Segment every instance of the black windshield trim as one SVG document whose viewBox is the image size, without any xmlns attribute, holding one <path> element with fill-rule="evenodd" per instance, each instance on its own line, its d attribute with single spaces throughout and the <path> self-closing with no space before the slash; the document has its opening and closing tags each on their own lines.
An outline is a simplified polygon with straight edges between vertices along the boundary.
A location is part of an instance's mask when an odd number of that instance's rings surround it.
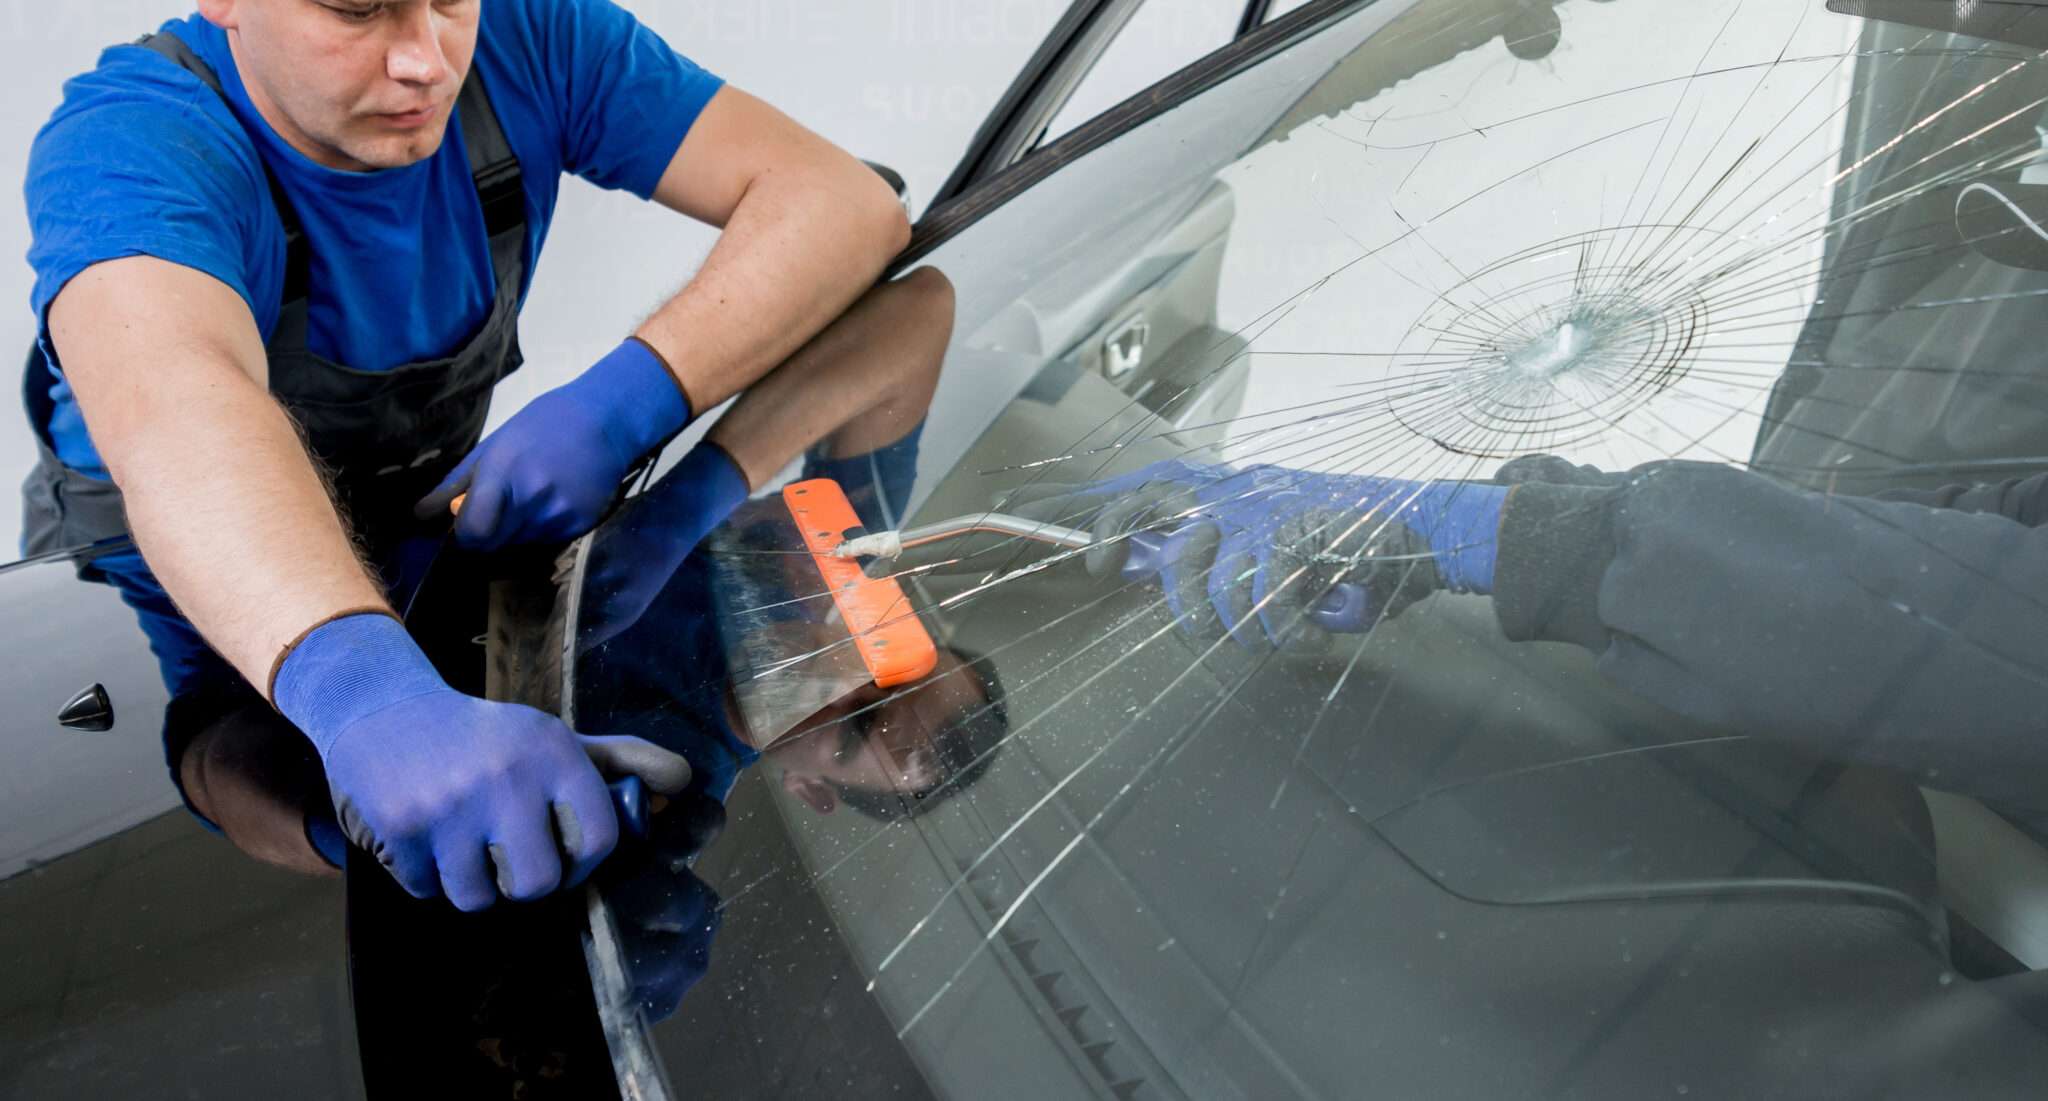
<svg viewBox="0 0 2048 1101">
<path fill-rule="evenodd" d="M 1263 62 L 1280 51 L 1379 0 L 1315 0 L 1196 61 L 993 176 L 964 194 L 936 205 L 917 223 L 912 241 L 891 267 L 891 275 L 905 271 L 945 242 L 1070 163 Z"/>
</svg>

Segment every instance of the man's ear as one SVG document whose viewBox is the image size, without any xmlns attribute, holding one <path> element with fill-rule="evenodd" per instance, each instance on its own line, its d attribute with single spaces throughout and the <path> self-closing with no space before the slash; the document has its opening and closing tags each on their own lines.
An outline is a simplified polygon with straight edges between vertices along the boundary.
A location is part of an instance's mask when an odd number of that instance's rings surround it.
<svg viewBox="0 0 2048 1101">
<path fill-rule="evenodd" d="M 781 780 L 785 790 L 819 814 L 832 814 L 838 804 L 836 793 L 830 785 L 816 779 L 785 771 Z"/>
<path fill-rule="evenodd" d="M 237 0 L 195 0 L 199 14 L 210 23 L 225 30 L 236 29 L 238 24 L 237 13 Z"/>
</svg>

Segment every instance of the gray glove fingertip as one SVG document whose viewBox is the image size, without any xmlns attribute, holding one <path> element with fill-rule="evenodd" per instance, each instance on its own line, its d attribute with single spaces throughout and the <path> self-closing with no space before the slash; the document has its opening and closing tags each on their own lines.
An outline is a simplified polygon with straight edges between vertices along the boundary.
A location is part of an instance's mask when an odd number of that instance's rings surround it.
<svg viewBox="0 0 2048 1101">
<path fill-rule="evenodd" d="M 342 792 L 329 787 L 338 825 L 351 844 L 367 853 L 379 863 L 408 894 L 421 899 L 433 898 L 437 892 L 437 884 L 423 844 L 388 844 L 368 825 L 354 801 Z"/>
<path fill-rule="evenodd" d="M 1146 507 L 1145 502 L 1134 497 L 1125 497 L 1109 503 L 1100 509 L 1089 526 L 1097 541 L 1096 547 L 1113 546 L 1120 550 L 1123 537 L 1143 527 L 1143 513 Z"/>
<path fill-rule="evenodd" d="M 581 821 L 574 808 L 566 803 L 558 802 L 551 805 L 555 830 L 562 852 L 575 862 L 580 862 L 585 839 Z"/>
<path fill-rule="evenodd" d="M 515 897 L 515 886 L 509 857 L 503 845 L 493 843 L 487 846 L 487 850 L 494 874 L 494 883 L 499 894 L 508 899 Z"/>
<path fill-rule="evenodd" d="M 592 831 L 584 829 L 584 819 L 571 804 L 565 801 L 552 804 L 553 823 L 560 847 L 563 869 L 562 886 L 566 888 L 577 886 L 589 876 L 617 844 L 617 827 L 615 817 L 611 822 L 611 829 L 606 832 L 604 819 L 595 820 Z"/>
<path fill-rule="evenodd" d="M 1120 536 L 1105 538 L 1098 530 L 1094 543 L 1087 547 L 1082 556 L 1084 565 L 1091 577 L 1100 579 L 1112 576 L 1121 569 L 1127 557 L 1129 549 L 1127 539 Z"/>
<path fill-rule="evenodd" d="M 1168 519 L 1177 515 L 1169 499 L 1179 495 L 1163 491 L 1141 490 L 1115 499 L 1102 508 L 1090 526 L 1096 542 L 1084 553 L 1084 561 L 1091 575 L 1100 578 L 1117 573 L 1127 560 L 1129 535 L 1152 526 L 1162 531 L 1181 529 L 1192 517 L 1177 521 Z"/>
<path fill-rule="evenodd" d="M 611 795 L 594 768 L 583 774 L 571 777 L 559 789 L 549 806 L 563 886 L 572 886 L 583 881 L 617 846 L 621 828 Z"/>
<path fill-rule="evenodd" d="M 652 790 L 663 795 L 676 795 L 687 787 L 693 775 L 691 767 L 682 755 L 644 739 L 628 736 L 577 736 L 584 750 L 599 772 L 608 777 L 637 776 Z"/>
<path fill-rule="evenodd" d="M 550 816 L 544 817 L 522 808 L 520 812 L 500 824 L 487 848 L 496 870 L 494 878 L 502 895 L 509 899 L 524 901 L 536 899 L 550 893 L 561 884 L 564 872 Z"/>
</svg>

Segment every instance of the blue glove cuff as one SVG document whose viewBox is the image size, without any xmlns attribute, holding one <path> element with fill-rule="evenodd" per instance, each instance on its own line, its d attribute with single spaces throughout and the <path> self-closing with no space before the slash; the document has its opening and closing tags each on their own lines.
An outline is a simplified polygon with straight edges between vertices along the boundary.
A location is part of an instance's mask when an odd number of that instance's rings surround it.
<svg viewBox="0 0 2048 1101">
<path fill-rule="evenodd" d="M 1435 487 L 1432 492 L 1441 494 L 1437 520 L 1427 531 L 1427 538 L 1445 587 L 1456 592 L 1489 594 L 1493 591 L 1498 552 L 1498 541 L 1502 512 L 1510 487 L 1473 482 L 1457 482 Z"/>
<path fill-rule="evenodd" d="M 749 498 L 751 491 L 744 473 L 722 445 L 707 439 L 696 445 L 678 462 L 675 470 L 664 477 L 676 479 L 679 484 L 694 486 L 701 495 L 702 508 L 700 515 L 722 518 L 728 516 Z"/>
<path fill-rule="evenodd" d="M 629 338 L 563 389 L 594 410 L 626 453 L 618 456 L 623 463 L 631 463 L 684 428 L 695 417 L 681 386 L 660 355 L 651 346 L 636 338 Z"/>
<path fill-rule="evenodd" d="M 338 618 L 314 629 L 286 656 L 274 679 L 273 698 L 276 708 L 304 732 L 325 761 L 338 734 L 360 718 L 397 702 L 447 688 L 443 680 L 400 622 L 387 615 L 367 613 Z"/>
</svg>

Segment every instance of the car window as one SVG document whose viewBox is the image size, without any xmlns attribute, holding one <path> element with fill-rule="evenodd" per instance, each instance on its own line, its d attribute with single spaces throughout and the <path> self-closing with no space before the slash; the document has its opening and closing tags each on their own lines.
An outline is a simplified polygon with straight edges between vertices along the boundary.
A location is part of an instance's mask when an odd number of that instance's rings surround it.
<svg viewBox="0 0 2048 1101">
<path fill-rule="evenodd" d="M 1984 33 L 1844 17 L 1821 5 L 1565 0 L 1535 34 L 1520 2 L 1366 3 L 1057 169 L 926 254 L 828 343 L 893 372 L 924 361 L 942 324 L 936 389 L 843 403 L 850 426 L 878 408 L 922 425 L 805 460 L 850 498 L 830 516 L 772 488 L 683 560 L 663 525 L 691 490 L 665 479 L 592 544 L 574 631 L 579 727 L 691 744 L 724 789 L 725 831 L 658 900 L 689 898 L 696 969 L 646 995 L 653 1051 L 692 1089 L 763 1092 L 819 1079 L 912 1096 L 2022 1096 L 2048 1065 L 2048 1047 L 2022 1011 L 2048 955 L 2030 885 L 2043 873 L 2044 547 L 2048 404 L 2033 322 L 2048 280 L 2041 210 L 2048 80 L 2024 20 Z M 929 636 L 930 671 L 884 686 L 874 642 L 912 622 Z M 659 595 L 623 601 L 632 572 L 633 547 L 658 548 Z M 628 891 L 610 896 L 622 930 L 665 912 Z"/>
<path fill-rule="evenodd" d="M 1040 144 L 1052 141 L 1199 58 L 1227 44 L 1235 34 L 1244 9 L 1238 0 L 1153 0 L 1140 7 L 1077 86 L 1046 130 Z"/>
</svg>

